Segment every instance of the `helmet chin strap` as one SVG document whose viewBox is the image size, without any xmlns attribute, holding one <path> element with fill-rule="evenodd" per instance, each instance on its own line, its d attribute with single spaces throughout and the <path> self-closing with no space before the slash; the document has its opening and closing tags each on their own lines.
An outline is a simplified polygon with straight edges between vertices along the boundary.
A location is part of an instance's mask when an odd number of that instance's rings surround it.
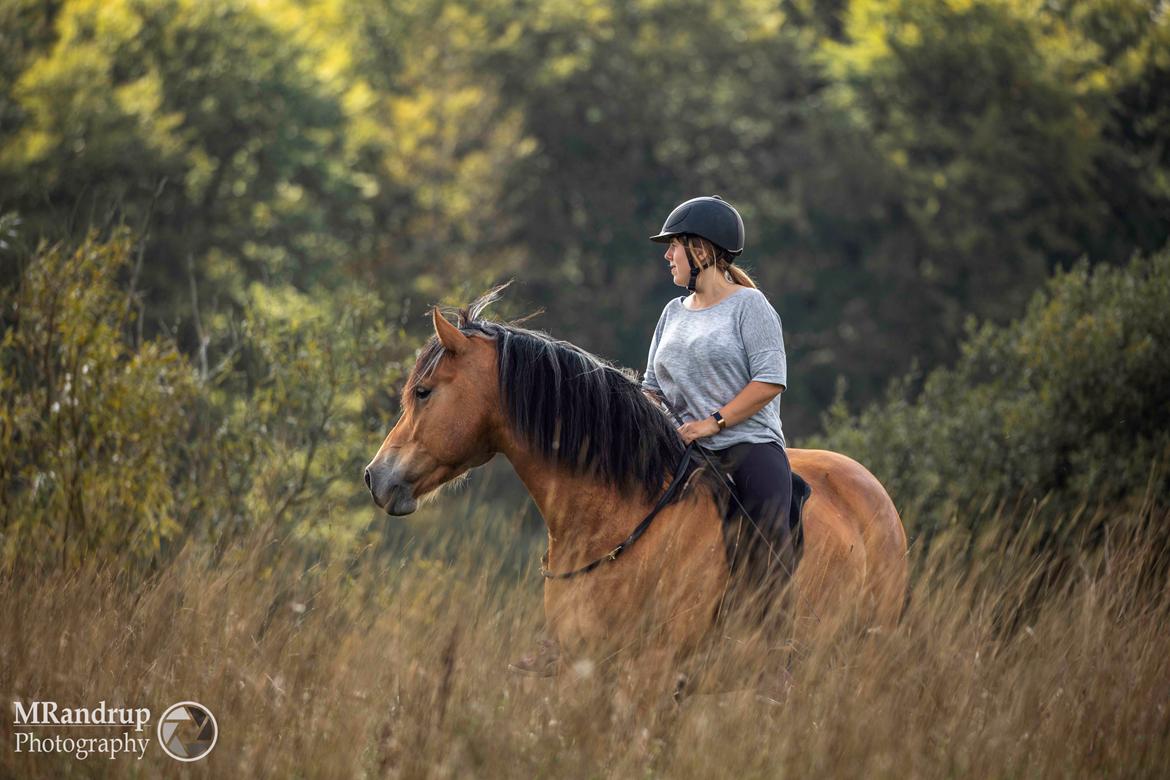
<svg viewBox="0 0 1170 780">
<path fill-rule="evenodd" d="M 696 292 L 696 280 L 702 269 L 709 267 L 711 263 L 705 264 L 700 267 L 695 261 L 692 255 L 690 247 L 684 243 L 683 245 L 690 269 L 690 275 L 687 286 L 688 291 L 692 292 Z"/>
</svg>

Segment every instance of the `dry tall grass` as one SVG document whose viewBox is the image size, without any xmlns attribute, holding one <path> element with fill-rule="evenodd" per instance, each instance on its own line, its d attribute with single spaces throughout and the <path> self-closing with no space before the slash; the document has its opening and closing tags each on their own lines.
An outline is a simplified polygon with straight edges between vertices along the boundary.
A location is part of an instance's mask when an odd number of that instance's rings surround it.
<svg viewBox="0 0 1170 780">
<path fill-rule="evenodd" d="M 970 777 L 1166 776 L 1170 768 L 1170 606 L 1165 580 L 1166 552 L 1141 530 L 1113 539 L 1102 554 L 1076 561 L 1061 581 L 1044 580 L 1048 566 L 1021 543 L 984 545 L 973 562 L 944 539 L 916 557 L 911 597 L 902 626 L 893 634 L 853 636 L 807 650 L 793 668 L 795 685 L 781 703 L 768 703 L 747 692 L 700 695 L 646 712 L 630 706 L 625 690 L 600 670 L 550 681 L 515 678 L 505 671 L 507 660 L 528 649 L 539 630 L 541 603 L 534 542 L 528 571 L 520 572 L 501 541 L 516 535 L 516 520 L 489 518 L 395 560 L 369 554 L 307 566 L 275 543 L 234 550 L 214 566 L 204 551 L 191 549 L 145 583 L 119 573 L 117 562 L 94 563 L 79 571 L 0 581 L 0 696 L 8 700 L 54 699 L 66 705 L 123 704 L 161 709 L 182 698 L 207 704 L 219 718 L 220 741 L 208 759 L 182 768 L 152 746 L 143 762 L 14 753 L 11 717 L 3 718 L 0 775 L 24 777 L 192 773 L 221 777 L 632 777 L 792 776 Z M 1146 507 L 1145 527 L 1170 520 L 1165 511 Z M 747 680 L 753 671 L 724 665 L 722 678 Z"/>
</svg>

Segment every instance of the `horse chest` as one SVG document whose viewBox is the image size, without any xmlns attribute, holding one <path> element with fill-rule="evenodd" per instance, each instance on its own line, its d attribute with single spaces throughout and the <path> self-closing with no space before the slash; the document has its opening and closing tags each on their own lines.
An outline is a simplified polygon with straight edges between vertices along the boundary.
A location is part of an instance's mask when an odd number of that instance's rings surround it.
<svg viewBox="0 0 1170 780">
<path fill-rule="evenodd" d="M 545 605 L 546 619 L 551 629 L 563 644 L 578 645 L 608 641 L 628 635 L 633 623 L 645 614 L 644 609 L 650 590 L 643 577 L 598 576 L 594 573 L 574 581 L 545 583 Z"/>
</svg>

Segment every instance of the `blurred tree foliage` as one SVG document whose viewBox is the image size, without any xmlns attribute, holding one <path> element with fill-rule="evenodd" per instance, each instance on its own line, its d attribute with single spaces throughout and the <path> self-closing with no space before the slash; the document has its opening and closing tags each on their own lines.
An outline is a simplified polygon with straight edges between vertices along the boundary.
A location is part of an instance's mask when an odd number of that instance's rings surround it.
<svg viewBox="0 0 1170 780">
<path fill-rule="evenodd" d="M 861 333 L 886 331 L 893 339 L 875 353 L 868 337 L 844 343 L 846 363 L 869 366 L 872 387 L 886 379 L 877 362 L 905 364 L 897 355 L 926 357 L 927 365 L 950 355 L 968 313 L 1003 321 L 1014 314 L 1050 271 L 1086 254 L 1097 261 L 1122 261 L 1134 250 L 1158 249 L 1167 238 L 1166 123 L 1159 127 L 1137 114 L 1166 111 L 1147 102 L 1166 87 L 1170 25 L 1152 3 L 928 2 L 852 2 L 843 41 L 824 44 L 824 63 L 833 77 L 832 98 L 847 113 L 881 159 L 880 184 L 868 193 L 876 220 L 860 226 L 861 271 L 880 294 L 850 300 L 849 318 Z M 1145 126 L 1145 138 L 1135 145 L 1123 127 L 1136 120 Z M 1123 93 L 1132 88 L 1142 95 L 1132 111 L 1122 108 Z M 1097 41 L 1114 36 L 1115 54 L 1107 55 Z M 1143 169 L 1163 172 L 1143 177 Z"/>
<path fill-rule="evenodd" d="M 162 541 L 178 530 L 170 460 L 183 446 L 183 413 L 195 393 L 193 378 L 182 355 L 170 344 L 155 339 L 133 346 L 125 336 L 136 313 L 132 299 L 117 288 L 116 274 L 130 259 L 130 246 L 124 237 L 103 245 L 89 241 L 72 252 L 59 245 L 45 249 L 27 266 L 13 295 L 5 297 L 3 355 L 0 365 L 0 529 L 3 559 L 48 554 L 70 562 L 89 550 L 127 550 L 142 554 L 157 552 Z"/>
<path fill-rule="evenodd" d="M 1065 518 L 1073 535 L 1085 531 L 1102 506 L 1114 513 L 1136 506 L 1149 496 L 1165 496 L 1170 487 L 1170 366 L 1164 350 L 1170 342 L 1170 248 L 1149 257 L 1136 257 L 1126 266 L 1089 268 L 1085 262 L 1057 275 L 1033 296 L 1024 316 L 1007 326 L 969 323 L 960 359 L 954 366 L 929 372 L 919 393 L 912 392 L 913 377 L 892 385 L 885 400 L 854 417 L 839 403 L 826 418 L 826 433 L 815 445 L 845 452 L 867 464 L 886 486 L 900 508 L 914 518 L 916 531 L 930 533 L 957 521 L 961 525 L 973 524 L 999 502 L 1042 502 L 1053 518 Z M 1005 515 L 1022 522 L 1027 512 Z"/>
<path fill-rule="evenodd" d="M 193 345 L 189 276 L 195 275 L 219 302 L 241 304 L 248 279 L 295 280 L 303 287 L 341 278 L 336 267 L 351 249 L 355 215 L 348 211 L 359 195 L 345 156 L 346 122 L 338 94 L 315 69 L 307 50 L 263 19 L 247 3 L 80 1 L 49 5 L 55 36 L 4 89 L 5 117 L 0 158 L 4 206 L 18 210 L 31 231 L 48 236 L 75 236 L 122 222 L 149 236 L 139 283 L 147 292 L 152 330 L 183 323 L 184 347 Z"/>
<path fill-rule="evenodd" d="M 139 284 L 146 294 L 146 330 L 174 329 L 185 352 L 198 348 L 192 287 L 210 307 L 242 309 L 252 282 L 329 290 L 352 280 L 414 304 L 471 295 L 499 278 L 519 276 L 527 300 L 549 310 L 543 326 L 627 365 L 641 366 L 653 322 L 673 288 L 646 237 L 677 201 L 699 192 L 719 192 L 743 208 L 750 246 L 744 257 L 786 322 L 794 381 L 785 412 L 796 435 L 811 432 L 843 376 L 854 404 L 874 397 L 915 360 L 928 366 L 954 357 L 967 314 L 1006 321 L 1051 271 L 1084 256 L 1112 263 L 1159 247 L 1170 237 L 1166 99 L 1170 22 L 1161 4 L 1150 0 L 861 0 L 562 2 L 558 0 L 241 0 L 145 2 L 134 0 L 14 1 L 5 5 L 0 50 L 0 209 L 19 212 L 31 236 L 83 235 L 92 224 L 127 223 L 148 238 Z"/>
<path fill-rule="evenodd" d="M 191 490 L 157 498 L 155 540 L 201 516 L 218 529 L 272 506 L 283 522 L 309 516 L 317 496 L 347 497 L 328 469 L 358 457 L 337 442 L 363 440 L 394 417 L 393 374 L 428 327 L 420 314 L 429 302 L 462 303 L 503 277 L 520 279 L 502 314 L 544 307 L 539 326 L 624 364 L 642 368 L 654 321 L 675 289 L 649 236 L 676 202 L 699 193 L 719 193 L 742 208 L 749 246 L 742 259 L 784 318 L 792 381 L 785 403 L 786 429 L 797 443 L 814 432 L 841 384 L 849 407 L 857 411 L 915 363 L 930 368 L 957 359 L 967 317 L 1006 323 L 1052 272 L 1078 262 L 1117 264 L 1162 247 L 1170 236 L 1170 15 L 1157 0 L 574 0 L 8 0 L 0 5 L 0 215 L 0 279 L 7 305 L 49 255 L 32 252 L 45 239 L 63 264 L 78 245 L 104 259 L 118 254 L 95 239 L 130 227 L 138 241 L 125 260 L 93 274 L 127 304 L 116 364 L 152 344 L 181 356 L 194 376 L 188 413 L 195 448 L 160 470 L 223 480 L 213 499 Z"/>
<path fill-rule="evenodd" d="M 135 322 L 141 301 L 120 278 L 141 250 L 123 230 L 109 242 L 90 237 L 73 250 L 60 245 L 42 247 L 22 266 L 16 286 L 5 290 L 0 399 L 0 565 L 41 560 L 71 563 L 90 553 L 121 551 L 146 562 L 167 554 L 171 545 L 192 538 L 213 540 L 221 546 L 258 524 L 312 545 L 363 539 L 371 516 L 365 496 L 353 488 L 370 453 L 353 443 L 378 439 L 395 412 L 397 390 L 413 358 L 413 342 L 402 329 L 401 311 L 352 284 L 316 301 L 292 289 L 253 285 L 239 318 L 223 315 L 207 321 L 210 360 L 186 357 L 167 334 L 139 341 Z"/>
</svg>

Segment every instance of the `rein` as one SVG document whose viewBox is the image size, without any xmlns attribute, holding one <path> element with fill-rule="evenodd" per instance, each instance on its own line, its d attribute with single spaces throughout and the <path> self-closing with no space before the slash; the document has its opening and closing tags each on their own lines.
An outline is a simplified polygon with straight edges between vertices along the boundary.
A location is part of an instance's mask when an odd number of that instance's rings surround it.
<svg viewBox="0 0 1170 780">
<path fill-rule="evenodd" d="M 545 579 L 569 579 L 591 572 L 604 563 L 614 561 L 644 534 L 660 511 L 671 499 L 683 481 L 683 477 L 691 460 L 690 455 L 697 440 L 692 440 L 686 447 L 677 467 L 671 482 L 648 515 L 643 519 L 627 538 L 607 554 L 580 568 L 568 572 L 558 573 L 551 572 L 546 568 L 548 564 L 548 552 L 542 555 L 540 573 Z M 712 461 L 704 448 L 698 447 L 709 467 L 718 475 L 742 513 L 757 532 L 763 535 L 754 520 L 740 501 L 735 491 L 721 471 Z M 681 426 L 683 422 L 681 415 L 663 398 L 663 405 Z M 780 558 L 775 558 L 790 579 L 794 574 Z M 769 541 L 770 552 L 775 556 Z"/>
<path fill-rule="evenodd" d="M 591 572 L 605 562 L 614 561 L 630 546 L 634 544 L 645 532 L 659 513 L 669 502 L 684 481 L 684 476 L 690 461 L 690 454 L 695 445 L 693 441 L 686 446 L 671 482 L 647 516 L 638 524 L 628 537 L 607 554 L 578 569 L 561 573 L 547 571 L 548 557 L 547 551 L 542 557 L 540 572 L 547 579 L 568 579 Z"/>
</svg>

